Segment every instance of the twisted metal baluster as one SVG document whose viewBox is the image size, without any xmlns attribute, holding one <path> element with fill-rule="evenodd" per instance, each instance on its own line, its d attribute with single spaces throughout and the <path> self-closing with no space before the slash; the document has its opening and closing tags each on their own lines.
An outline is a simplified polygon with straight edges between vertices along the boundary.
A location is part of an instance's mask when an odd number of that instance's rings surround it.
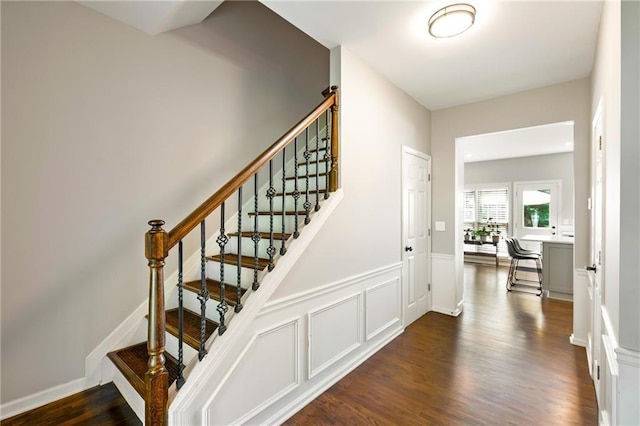
<svg viewBox="0 0 640 426">
<path fill-rule="evenodd" d="M 184 369 L 183 344 L 184 323 L 183 310 L 183 243 L 181 239 L 178 244 L 178 375 L 176 381 L 176 386 L 179 390 L 183 385 L 185 381 L 183 373 Z"/>
<path fill-rule="evenodd" d="M 314 210 L 317 211 L 320 209 L 319 198 L 320 198 L 319 191 L 319 154 L 320 150 L 319 139 L 319 119 L 315 119 L 315 124 L 316 148 L 316 163 L 315 167 L 316 171 L 316 178 L 315 182 L 316 186 L 316 202 Z"/>
<path fill-rule="evenodd" d="M 330 115 L 328 109 L 325 113 L 325 153 L 323 157 L 325 161 L 325 188 L 324 199 L 328 199 L 330 194 L 329 193 L 329 179 L 331 167 L 330 166 L 331 162 L 330 151 L 329 125 L 330 119 Z"/>
<path fill-rule="evenodd" d="M 252 288 L 255 292 L 259 287 L 258 279 L 259 261 L 258 255 L 259 249 L 259 243 L 261 239 L 261 235 L 258 230 L 258 178 L 257 173 L 254 176 L 254 228 L 252 236 L 252 240 L 254 243 L 254 275 Z"/>
<path fill-rule="evenodd" d="M 243 189 L 241 185 L 238 190 L 238 204 L 237 227 L 238 239 L 237 246 L 238 256 L 237 275 L 236 298 L 236 305 L 234 311 L 237 313 L 241 311 L 243 307 L 241 303 L 241 295 L 242 297 L 241 288 L 242 253 L 242 189 Z"/>
<path fill-rule="evenodd" d="M 269 187 L 267 191 L 266 195 L 269 200 L 270 233 L 269 240 L 269 246 L 267 252 L 269 259 L 268 270 L 271 271 L 274 269 L 274 265 L 273 261 L 276 250 L 274 245 L 273 224 L 273 217 L 274 213 L 273 208 L 273 199 L 276 194 L 276 190 L 273 186 L 273 168 L 272 164 L 273 160 L 270 160 L 269 165 Z"/>
<path fill-rule="evenodd" d="M 286 243 L 285 230 L 286 208 L 286 154 L 286 147 L 284 147 L 282 153 L 282 215 L 281 238 L 282 243 L 280 250 L 280 255 L 286 255 L 285 241 Z"/>
<path fill-rule="evenodd" d="M 311 203 L 309 200 L 309 164 L 311 156 L 308 145 L 309 135 L 309 129 L 308 126 L 305 130 L 305 150 L 303 155 L 306 161 L 305 190 L 305 201 L 303 204 L 305 211 L 305 219 L 304 223 L 307 224 L 310 222 L 310 217 Z"/>
<path fill-rule="evenodd" d="M 299 227 L 298 210 L 298 199 L 300 198 L 300 194 L 298 186 L 298 139 L 297 136 L 294 140 L 294 190 L 292 194 L 294 201 L 294 230 L 293 237 L 297 239 L 299 236 L 298 225 Z"/>
<path fill-rule="evenodd" d="M 225 316 L 228 309 L 225 296 L 224 268 L 225 264 L 225 247 L 229 240 L 229 238 L 225 233 L 225 201 L 221 205 L 221 222 L 220 234 L 216 240 L 217 243 L 220 249 L 220 301 L 216 308 L 220 318 L 218 329 L 219 336 L 221 335 L 226 331 Z"/>
<path fill-rule="evenodd" d="M 206 284 L 206 250 L 205 246 L 206 242 L 205 221 L 203 219 L 200 224 L 201 248 L 201 282 L 200 291 L 197 297 L 200 302 L 200 306 L 201 310 L 200 315 L 200 346 L 198 356 L 201 361 L 207 353 L 205 349 L 206 329 L 206 303 L 210 296 Z"/>
</svg>

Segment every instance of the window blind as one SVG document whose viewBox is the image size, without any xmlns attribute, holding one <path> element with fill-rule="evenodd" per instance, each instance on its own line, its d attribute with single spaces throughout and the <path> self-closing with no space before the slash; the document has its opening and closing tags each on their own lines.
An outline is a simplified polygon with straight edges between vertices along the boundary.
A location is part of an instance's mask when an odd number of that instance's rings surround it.
<svg viewBox="0 0 640 426">
<path fill-rule="evenodd" d="M 507 257 L 508 253 L 504 238 L 508 235 L 509 227 L 509 191 L 507 187 L 481 188 L 471 190 L 464 191 L 464 227 L 476 230 L 482 229 L 490 218 L 497 224 L 501 239 L 498 245 L 498 255 Z M 495 253 L 495 247 L 489 243 L 484 245 L 465 245 L 465 251 L 472 252 L 476 252 Z"/>
</svg>

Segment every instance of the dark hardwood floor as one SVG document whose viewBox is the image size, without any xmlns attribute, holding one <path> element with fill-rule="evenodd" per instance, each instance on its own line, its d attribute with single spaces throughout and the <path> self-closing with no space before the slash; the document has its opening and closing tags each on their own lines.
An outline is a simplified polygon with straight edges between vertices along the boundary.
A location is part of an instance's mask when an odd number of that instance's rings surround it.
<svg viewBox="0 0 640 426">
<path fill-rule="evenodd" d="M 88 390 L 7 419 L 1 422 L 1 426 L 14 426 L 23 425 L 27 426 L 58 425 L 142 425 L 140 421 L 121 395 L 113 383 L 97 386 Z"/>
<path fill-rule="evenodd" d="M 290 425 L 350 424 L 411 425 L 455 425 L 468 424 L 507 425 L 597 425 L 597 409 L 593 387 L 588 373 L 585 350 L 570 344 L 568 340 L 572 330 L 572 303 L 545 299 L 526 294 L 505 293 L 506 269 L 493 266 L 465 265 L 465 311 L 457 318 L 430 312 L 408 327 L 405 332 L 286 422 Z M 140 425 L 139 421 L 112 384 L 98 387 L 3 421 L 1 425 Z"/>
<path fill-rule="evenodd" d="M 585 350 L 568 343 L 572 329 L 572 304 L 519 293 L 507 293 L 505 289 L 506 269 L 493 266 L 465 265 L 465 297 L 464 312 L 457 318 L 435 313 L 428 313 L 408 327 L 404 333 L 287 421 L 286 425 L 350 424 L 429 425 L 485 424 L 494 425 L 597 425 L 597 410 L 594 391 L 588 372 Z"/>
</svg>

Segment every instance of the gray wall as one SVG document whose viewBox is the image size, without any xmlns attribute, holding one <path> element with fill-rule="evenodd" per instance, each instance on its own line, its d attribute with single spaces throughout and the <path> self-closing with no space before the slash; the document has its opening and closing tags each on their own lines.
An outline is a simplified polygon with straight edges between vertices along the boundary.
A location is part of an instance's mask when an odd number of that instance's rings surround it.
<svg viewBox="0 0 640 426">
<path fill-rule="evenodd" d="M 589 195 L 589 155 L 590 131 L 589 98 L 589 79 L 581 79 L 475 103 L 432 112 L 433 193 L 433 204 L 432 221 L 446 221 L 446 232 L 434 232 L 432 241 L 433 253 L 454 254 L 457 243 L 454 232 L 455 162 L 455 141 L 457 137 L 468 136 L 565 121 L 574 121 L 574 147 L 575 239 L 575 265 L 586 265 L 588 260 L 589 242 L 589 217 L 587 207 L 587 199 Z"/>
<path fill-rule="evenodd" d="M 569 220 L 569 225 L 573 225 L 574 218 L 573 195 L 574 178 L 573 173 L 573 153 L 564 153 L 487 161 L 465 163 L 464 171 L 465 185 L 474 184 L 506 182 L 515 182 L 549 180 L 561 180 L 561 215 L 559 225 L 563 225 L 563 219 Z"/>
<path fill-rule="evenodd" d="M 431 113 L 343 47 L 331 50 L 332 84 L 339 84 L 342 88 L 340 96 L 341 140 L 341 186 L 344 192 L 344 198 L 324 227 L 274 294 L 273 299 L 287 296 L 396 263 L 401 261 L 401 161 L 403 145 L 430 154 Z"/>
<path fill-rule="evenodd" d="M 172 227 L 323 99 L 320 93 L 329 83 L 329 51 L 256 2 L 225 2 L 204 23 L 151 37 L 73 2 L 2 2 L 2 308 L 2 403 L 83 377 L 85 356 L 148 296 L 148 275 L 142 242 L 149 218 L 163 218 Z"/>
</svg>

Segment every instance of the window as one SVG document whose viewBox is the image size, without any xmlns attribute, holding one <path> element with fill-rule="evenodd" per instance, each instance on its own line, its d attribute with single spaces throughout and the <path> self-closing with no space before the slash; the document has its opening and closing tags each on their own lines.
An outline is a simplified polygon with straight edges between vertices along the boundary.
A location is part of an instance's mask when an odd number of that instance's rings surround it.
<svg viewBox="0 0 640 426">
<path fill-rule="evenodd" d="M 496 223 L 500 232 L 501 240 L 498 246 L 498 256 L 507 256 L 507 249 L 504 239 L 507 235 L 509 231 L 509 184 L 498 184 L 489 186 L 484 185 L 471 187 L 466 187 L 464 194 L 464 229 L 481 230 L 487 223 L 489 219 Z M 491 244 L 481 245 L 469 245 L 465 245 L 465 251 L 471 251 L 491 253 L 495 252 L 495 248 Z"/>
</svg>

